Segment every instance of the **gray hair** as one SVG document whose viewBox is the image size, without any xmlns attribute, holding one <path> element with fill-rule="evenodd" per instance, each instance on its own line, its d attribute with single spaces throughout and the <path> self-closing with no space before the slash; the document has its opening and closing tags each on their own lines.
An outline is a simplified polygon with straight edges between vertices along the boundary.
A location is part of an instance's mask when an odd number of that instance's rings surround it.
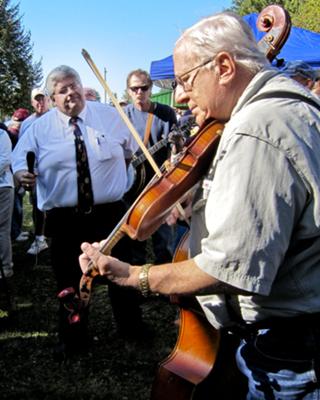
<svg viewBox="0 0 320 400">
<path fill-rule="evenodd" d="M 82 86 L 81 80 L 79 74 L 72 68 L 68 66 L 64 65 L 60 65 L 52 70 L 48 75 L 46 79 L 45 87 L 46 89 L 47 95 L 51 97 L 54 93 L 55 87 L 56 86 L 58 82 L 60 82 L 66 78 L 70 78 L 68 77 L 74 78 L 76 82 Z"/>
<path fill-rule="evenodd" d="M 234 13 L 230 12 L 221 12 L 203 19 L 185 31 L 177 41 L 176 46 L 191 46 L 192 55 L 195 55 L 200 61 L 214 56 L 223 51 L 227 52 L 234 57 L 236 62 L 252 72 L 256 73 L 269 63 L 266 57 L 259 48 L 257 43 L 249 26 L 241 17 Z"/>
</svg>

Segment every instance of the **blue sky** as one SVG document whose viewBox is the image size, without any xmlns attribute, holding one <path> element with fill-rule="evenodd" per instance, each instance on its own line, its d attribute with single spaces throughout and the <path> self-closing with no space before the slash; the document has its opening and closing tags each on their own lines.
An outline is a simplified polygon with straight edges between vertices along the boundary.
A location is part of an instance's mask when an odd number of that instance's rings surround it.
<svg viewBox="0 0 320 400">
<path fill-rule="evenodd" d="M 55 67 L 62 64 L 68 65 L 76 69 L 79 73 L 85 86 L 92 86 L 100 93 L 103 101 L 105 92 L 81 54 L 83 48 L 87 50 L 103 76 L 105 69 L 107 70 L 107 82 L 111 90 L 117 93 L 120 100 L 125 89 L 125 82 L 127 74 L 132 70 L 138 68 L 149 70 L 152 61 L 161 59 L 171 54 L 176 40 L 182 31 L 203 17 L 225 9 L 232 4 L 232 0 L 163 0 L 156 2 L 152 1 L 114 0 L 56 0 L 52 1 L 38 0 L 14 0 L 12 4 L 20 3 L 20 14 L 25 31 L 30 31 L 35 62 L 42 59 L 44 77 Z"/>
</svg>

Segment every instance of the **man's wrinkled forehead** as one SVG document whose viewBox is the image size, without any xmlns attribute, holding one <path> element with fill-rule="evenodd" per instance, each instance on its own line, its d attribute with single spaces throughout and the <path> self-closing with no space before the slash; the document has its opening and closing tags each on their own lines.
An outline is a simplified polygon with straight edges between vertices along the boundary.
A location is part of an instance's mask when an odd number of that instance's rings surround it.
<svg viewBox="0 0 320 400">
<path fill-rule="evenodd" d="M 82 89 L 82 86 L 81 81 L 74 76 L 66 76 L 62 78 L 59 78 L 61 79 L 55 81 L 54 86 L 53 85 L 55 92 L 57 88 L 59 92 L 60 92 L 66 89 L 70 86 L 78 87 Z"/>
<path fill-rule="evenodd" d="M 188 47 L 188 42 L 187 40 L 185 41 L 180 41 L 176 46 L 174 50 L 173 56 L 174 66 L 175 75 L 180 75 L 185 71 L 191 68 L 196 63 L 198 58 L 195 54 L 191 52 L 189 46 Z"/>
</svg>

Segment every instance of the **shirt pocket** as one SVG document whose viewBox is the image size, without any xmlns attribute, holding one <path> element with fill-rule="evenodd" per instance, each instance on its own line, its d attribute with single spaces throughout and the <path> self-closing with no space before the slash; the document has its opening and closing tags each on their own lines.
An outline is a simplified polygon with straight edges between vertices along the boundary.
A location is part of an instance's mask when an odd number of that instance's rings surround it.
<svg viewBox="0 0 320 400">
<path fill-rule="evenodd" d="M 110 140 L 106 135 L 105 133 L 97 131 L 94 130 L 92 135 L 90 135 L 93 139 L 93 143 L 91 143 L 93 147 L 99 161 L 102 161 L 107 160 L 112 158 L 112 144 Z"/>
</svg>

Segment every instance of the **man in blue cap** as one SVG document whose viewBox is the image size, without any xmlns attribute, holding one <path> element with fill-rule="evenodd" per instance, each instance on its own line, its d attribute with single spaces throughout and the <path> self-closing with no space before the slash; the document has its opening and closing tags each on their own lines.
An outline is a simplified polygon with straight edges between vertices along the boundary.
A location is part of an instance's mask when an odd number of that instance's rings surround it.
<svg viewBox="0 0 320 400">
<path fill-rule="evenodd" d="M 293 61 L 286 63 L 286 64 L 282 71 L 283 72 L 304 86 L 310 89 L 311 90 L 314 84 L 316 76 L 316 72 L 310 65 L 303 61 L 299 60 L 297 61 Z"/>
</svg>

